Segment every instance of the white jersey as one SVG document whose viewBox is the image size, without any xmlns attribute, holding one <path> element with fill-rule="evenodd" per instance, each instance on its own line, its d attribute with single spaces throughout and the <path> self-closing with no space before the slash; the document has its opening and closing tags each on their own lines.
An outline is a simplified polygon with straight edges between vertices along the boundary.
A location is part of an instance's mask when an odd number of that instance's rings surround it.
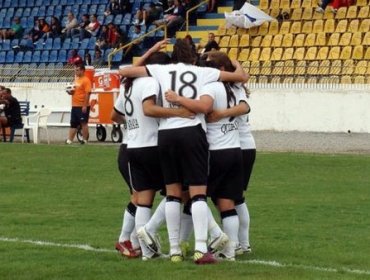
<svg viewBox="0 0 370 280">
<path fill-rule="evenodd" d="M 115 102 L 114 106 L 114 110 L 121 115 L 125 116 L 124 107 L 124 86 L 122 85 L 120 85 L 120 92 Z M 127 130 L 126 123 L 124 123 L 123 128 L 123 133 L 122 144 L 127 144 Z"/>
<path fill-rule="evenodd" d="M 254 138 L 251 132 L 250 125 L 248 121 L 248 114 L 246 114 L 241 116 L 237 117 L 237 121 L 239 122 L 239 134 L 241 149 L 243 150 L 252 149 L 256 149 L 256 146 Z M 238 97 L 239 95 L 239 100 L 242 101 L 242 100 L 246 101 L 246 96 L 244 90 L 239 92 Z"/>
<path fill-rule="evenodd" d="M 221 119 L 217 122 L 211 123 L 207 123 L 207 140 L 209 144 L 209 150 L 218 150 L 234 148 L 240 148 L 239 134 L 238 129 L 238 123 L 235 117 L 229 117 Z M 224 110 L 231 107 L 235 106 L 238 102 L 237 98 L 228 102 L 227 98 L 227 94 L 225 86 L 222 82 L 213 82 L 215 83 L 210 83 L 204 86 L 201 91 L 203 93 L 200 95 L 209 95 L 213 100 L 213 110 Z M 235 87 L 230 87 L 231 90 L 236 91 Z"/>
<path fill-rule="evenodd" d="M 187 64 L 177 63 L 178 64 L 160 65 L 147 65 L 148 74 L 155 78 L 159 83 L 163 94 L 161 98 L 163 107 L 168 108 L 174 107 L 173 105 L 166 101 L 164 94 L 167 90 L 171 89 L 181 96 L 193 99 L 199 99 L 200 89 L 208 83 L 217 81 L 220 75 L 220 71 L 213 68 L 203 67 L 199 67 Z M 175 117 L 161 119 L 159 127 L 160 130 L 194 126 L 201 124 L 204 119 L 204 114 L 197 114 L 194 119 Z"/>
</svg>

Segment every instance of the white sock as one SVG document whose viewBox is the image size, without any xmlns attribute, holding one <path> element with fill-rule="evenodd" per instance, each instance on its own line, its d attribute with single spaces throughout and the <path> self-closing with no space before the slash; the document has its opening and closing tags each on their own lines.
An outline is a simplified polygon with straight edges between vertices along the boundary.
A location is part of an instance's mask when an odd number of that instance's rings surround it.
<svg viewBox="0 0 370 280">
<path fill-rule="evenodd" d="M 235 206 L 239 219 L 239 231 L 238 233 L 239 243 L 243 249 L 247 249 L 250 245 L 249 239 L 249 235 L 250 217 L 247 205 L 248 204 L 245 203 Z"/>
<path fill-rule="evenodd" d="M 135 216 L 134 216 L 129 212 L 128 212 L 126 208 L 123 217 L 123 219 L 121 233 L 119 237 L 119 242 L 123 242 L 130 239 L 131 232 L 134 230 L 135 224 Z"/>
<path fill-rule="evenodd" d="M 181 254 L 181 251 L 179 245 L 180 226 L 181 204 L 179 201 L 166 201 L 165 208 L 165 213 L 168 233 L 170 246 L 170 255 Z"/>
<path fill-rule="evenodd" d="M 165 210 L 166 198 L 163 198 L 150 219 L 146 225 L 145 224 L 145 229 L 153 236 L 155 235 L 158 229 L 165 220 Z"/>
<path fill-rule="evenodd" d="M 212 240 L 213 240 L 218 237 L 219 237 L 222 232 L 221 228 L 215 220 L 211 211 L 209 207 L 208 208 L 208 229 L 211 241 Z"/>
<path fill-rule="evenodd" d="M 237 215 L 232 215 L 234 216 L 229 216 L 222 219 L 223 229 L 229 238 L 229 241 L 223 251 L 222 251 L 226 256 L 231 257 L 235 257 L 235 254 L 236 244 L 238 244 L 238 237 L 239 223 L 239 219 Z"/>
<path fill-rule="evenodd" d="M 139 206 L 137 206 L 136 214 L 135 219 L 135 227 L 136 231 L 140 228 L 144 226 L 149 220 L 151 215 L 151 208 Z M 148 248 L 140 239 L 139 241 L 143 256 L 147 257 L 151 257 L 154 253 L 148 249 Z"/>
<path fill-rule="evenodd" d="M 191 233 L 192 233 L 193 229 L 193 223 L 192 216 L 188 214 L 182 213 L 181 212 L 181 217 L 180 236 L 180 243 L 184 241 L 189 241 Z"/>
<path fill-rule="evenodd" d="M 206 202 L 202 200 L 197 200 L 199 201 L 194 201 L 192 204 L 192 215 L 194 227 L 195 243 L 195 250 L 203 253 L 207 252 L 207 239 L 208 227 L 204 225 L 208 225 L 208 206 Z"/>
<path fill-rule="evenodd" d="M 131 232 L 130 239 L 132 246 L 133 249 L 139 249 L 140 247 L 139 239 L 138 238 L 136 233 L 136 229 L 135 229 Z"/>
</svg>

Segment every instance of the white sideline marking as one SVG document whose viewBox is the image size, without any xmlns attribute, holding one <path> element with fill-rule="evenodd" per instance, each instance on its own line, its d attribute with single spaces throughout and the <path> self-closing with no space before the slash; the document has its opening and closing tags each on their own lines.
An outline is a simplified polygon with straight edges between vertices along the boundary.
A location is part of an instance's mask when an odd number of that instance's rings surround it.
<svg viewBox="0 0 370 280">
<path fill-rule="evenodd" d="M 235 262 L 242 263 L 253 264 L 284 268 L 288 267 L 316 271 L 337 273 L 344 272 L 361 275 L 370 275 L 370 270 L 365 270 L 351 269 L 343 267 L 339 269 L 314 266 L 294 264 L 286 264 L 275 261 L 270 261 L 253 259 L 251 260 L 240 260 Z M 28 240 L 23 240 L 16 238 L 12 238 L 0 237 L 0 241 L 7 242 L 21 243 L 25 243 L 42 246 L 60 247 L 67 248 L 72 248 L 79 249 L 87 251 L 101 252 L 110 253 L 116 253 L 116 250 L 107 249 L 101 248 L 95 248 L 87 244 L 67 244 L 55 243 L 46 241 Z"/>
</svg>

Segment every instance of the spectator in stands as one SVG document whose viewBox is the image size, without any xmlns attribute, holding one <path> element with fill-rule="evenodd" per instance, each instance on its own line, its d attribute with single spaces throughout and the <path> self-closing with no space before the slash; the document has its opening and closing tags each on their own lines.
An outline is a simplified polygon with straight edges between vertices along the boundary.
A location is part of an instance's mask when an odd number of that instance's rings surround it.
<svg viewBox="0 0 370 280">
<path fill-rule="evenodd" d="M 105 65 L 104 60 L 104 58 L 102 56 L 102 51 L 99 49 L 95 49 L 95 53 L 93 61 L 93 65 L 96 66 L 101 66 Z"/>
<path fill-rule="evenodd" d="M 110 2 L 108 6 L 108 8 L 104 13 L 105 16 L 107 16 L 111 14 L 114 15 L 121 14 L 122 12 L 119 1 L 117 0 L 110 0 Z"/>
<path fill-rule="evenodd" d="M 22 124 L 22 120 L 21 116 L 20 107 L 18 100 L 12 96 L 11 91 L 9 88 L 5 88 L 1 91 L 0 100 L 0 104 L 2 104 L 4 108 L 3 107 L 4 112 L 4 116 L 0 116 L 0 128 L 3 132 L 3 128 Z"/>
<path fill-rule="evenodd" d="M 50 27 L 48 23 L 46 22 L 44 18 L 39 18 L 39 28 L 41 36 L 42 37 L 47 37 L 47 35 L 50 31 Z"/>
<path fill-rule="evenodd" d="M 180 29 L 185 20 L 186 13 L 185 8 L 182 3 L 181 0 L 174 0 L 174 4 L 166 11 L 171 13 L 169 13 L 164 15 L 164 18 L 153 22 L 154 24 L 158 26 L 163 24 L 167 24 L 168 37 L 173 37 L 178 29 Z"/>
<path fill-rule="evenodd" d="M 125 60 L 130 59 L 135 56 L 141 56 L 143 52 L 143 40 L 134 41 L 136 40 L 143 35 L 141 31 L 141 25 L 135 25 L 134 33 L 133 34 L 131 40 L 133 42 L 126 50 L 124 56 Z"/>
<path fill-rule="evenodd" d="M 84 60 L 83 64 L 86 66 L 91 66 L 92 64 L 92 59 L 90 53 L 86 52 L 85 57 L 84 55 Z"/>
<path fill-rule="evenodd" d="M 316 12 L 320 13 L 324 13 L 324 12 L 326 8 L 333 0 L 322 0 L 321 5 L 320 5 L 316 8 Z M 331 11 L 336 12 L 336 10 L 333 10 Z"/>
<path fill-rule="evenodd" d="M 74 86 L 72 90 L 67 92 L 72 95 L 72 104 L 71 115 L 70 128 L 68 138 L 66 141 L 66 144 L 72 144 L 73 141 L 77 132 L 77 128 L 80 126 L 82 130 L 82 134 L 83 138 L 81 144 L 87 143 L 89 137 L 88 124 L 90 108 L 90 104 L 89 101 L 92 87 L 91 82 L 85 75 L 85 67 L 83 64 L 75 65 L 75 77 Z"/>
<path fill-rule="evenodd" d="M 150 3 L 148 9 L 139 9 L 136 13 L 134 21 L 134 24 L 148 25 L 147 26 L 151 25 L 154 21 L 159 20 L 162 10 L 161 8 L 157 6 L 153 3 Z"/>
<path fill-rule="evenodd" d="M 60 37 L 62 32 L 62 28 L 59 19 L 55 16 L 54 15 L 51 19 L 50 28 L 51 29 L 50 33 L 50 37 L 55 38 Z"/>
<path fill-rule="evenodd" d="M 191 35 L 189 34 L 184 37 L 184 38 L 186 42 L 190 45 L 194 55 L 194 57 L 197 57 L 198 56 L 196 50 L 196 46 L 193 40 Z"/>
<path fill-rule="evenodd" d="M 72 33 L 72 30 L 77 27 L 78 27 L 78 22 L 73 13 L 69 12 L 67 16 L 67 22 L 65 27 L 62 31 L 65 35 L 65 37 L 71 37 Z"/>
<path fill-rule="evenodd" d="M 78 51 L 75 49 L 74 49 L 70 51 L 70 56 L 67 62 L 68 62 L 68 64 L 72 65 L 76 65 L 83 64 L 83 60 L 82 59 L 80 55 L 79 57 Z"/>
<path fill-rule="evenodd" d="M 90 16 L 90 23 L 84 28 L 80 30 L 80 40 L 82 40 L 85 38 L 87 38 L 96 37 L 98 33 L 100 28 L 100 24 L 98 20 L 97 19 L 97 15 L 95 14 Z"/>
<path fill-rule="evenodd" d="M 215 34 L 211 32 L 208 35 L 208 41 L 201 51 L 199 52 L 202 54 L 206 52 L 208 52 L 212 50 L 219 50 L 220 48 L 218 44 L 215 40 Z M 201 45 L 200 46 L 201 48 Z"/>
<path fill-rule="evenodd" d="M 77 27 L 72 29 L 72 37 L 76 37 L 80 36 L 80 35 L 85 28 L 90 24 L 90 18 L 88 14 L 83 14 L 81 18 L 81 21 Z"/>
<path fill-rule="evenodd" d="M 3 40 L 8 39 L 20 39 L 23 37 L 24 29 L 20 23 L 20 18 L 18 17 L 14 17 L 13 22 L 13 24 L 10 29 L 4 29 L 0 31 L 0 40 L 3 39 Z"/>
<path fill-rule="evenodd" d="M 107 43 L 108 33 L 108 26 L 104 25 L 103 25 L 101 29 L 101 31 L 99 37 L 97 38 L 96 45 L 99 49 L 104 49 L 108 47 L 108 41 Z"/>
<path fill-rule="evenodd" d="M 121 35 L 119 29 L 113 23 L 109 23 L 108 25 L 107 38 L 107 47 L 111 48 L 115 48 L 119 45 L 121 37 Z"/>
<path fill-rule="evenodd" d="M 41 38 L 42 34 L 42 30 L 40 30 L 40 21 L 37 17 L 35 20 L 34 26 L 26 36 L 32 40 L 32 42 L 36 42 L 37 41 Z"/>
</svg>

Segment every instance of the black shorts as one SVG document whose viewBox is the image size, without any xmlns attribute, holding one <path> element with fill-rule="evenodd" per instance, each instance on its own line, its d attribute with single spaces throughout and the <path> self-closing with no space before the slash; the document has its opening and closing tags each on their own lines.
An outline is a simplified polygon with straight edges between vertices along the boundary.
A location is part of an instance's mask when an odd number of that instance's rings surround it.
<svg viewBox="0 0 370 280">
<path fill-rule="evenodd" d="M 121 144 L 120 149 L 119 147 L 118 159 L 117 157 L 118 167 L 120 172 L 123 178 L 130 190 L 130 193 L 132 193 L 132 190 L 130 184 L 129 170 L 128 165 L 128 161 L 127 144 Z"/>
<path fill-rule="evenodd" d="M 71 114 L 70 127 L 73 128 L 77 128 L 80 124 L 87 123 L 88 123 L 90 110 L 90 108 L 88 105 L 86 113 L 83 113 L 82 111 L 82 107 L 72 107 Z"/>
<path fill-rule="evenodd" d="M 158 142 L 160 154 L 160 160 L 163 172 L 164 178 L 166 184 L 179 183 L 190 186 L 205 185 L 207 184 L 208 165 L 208 144 L 206 139 L 206 135 L 200 124 L 196 126 L 164 130 L 159 130 L 158 137 Z"/>
<path fill-rule="evenodd" d="M 158 147 L 145 147 L 143 148 L 137 148 L 127 149 L 129 164 L 130 184 L 133 190 L 138 191 L 150 190 L 152 189 L 156 190 L 160 190 L 164 188 L 164 184 L 162 172 L 159 162 L 159 156 Z"/>
<path fill-rule="evenodd" d="M 234 200 L 242 198 L 243 192 L 243 180 L 242 157 L 242 153 L 240 148 L 231 148 L 233 149 L 215 150 L 210 151 L 210 172 L 208 180 L 209 181 L 207 191 L 207 195 L 213 199 L 221 198 Z"/>
<path fill-rule="evenodd" d="M 246 191 L 248 187 L 249 182 L 252 171 L 256 156 L 256 149 L 248 149 L 246 150 L 242 150 L 243 166 L 243 182 L 244 190 Z"/>
</svg>

